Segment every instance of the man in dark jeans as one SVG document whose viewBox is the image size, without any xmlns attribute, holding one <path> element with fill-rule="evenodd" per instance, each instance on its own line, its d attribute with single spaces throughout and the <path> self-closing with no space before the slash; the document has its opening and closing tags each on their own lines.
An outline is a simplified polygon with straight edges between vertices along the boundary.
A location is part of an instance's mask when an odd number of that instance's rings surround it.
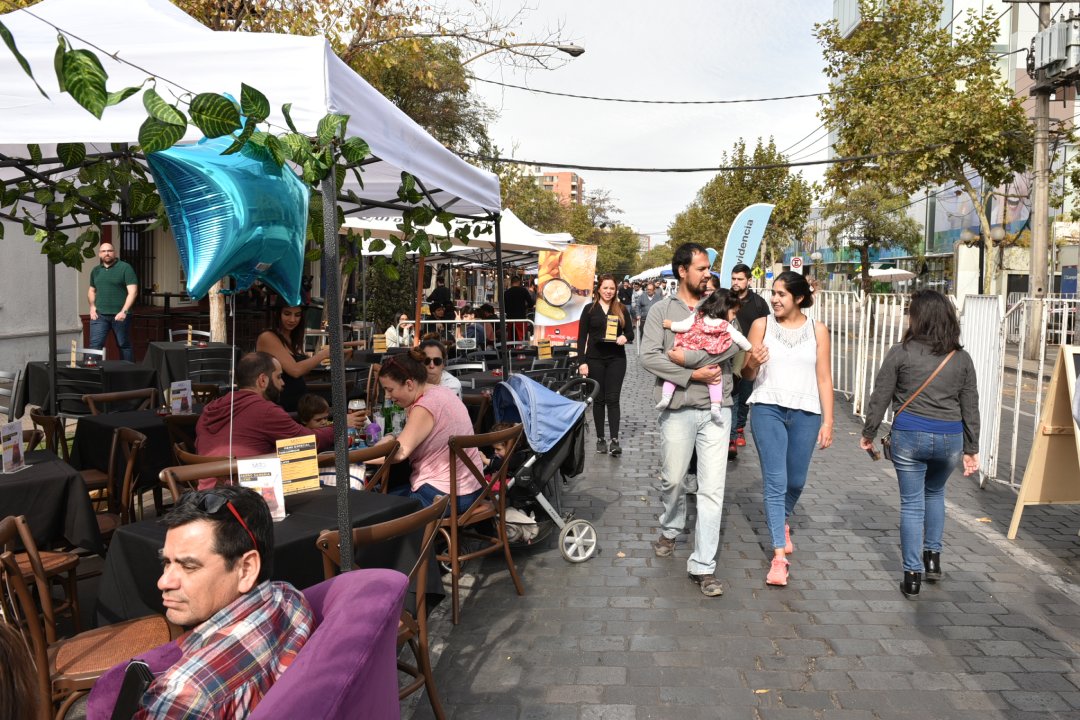
<svg viewBox="0 0 1080 720">
<path fill-rule="evenodd" d="M 741 330 L 746 334 L 755 320 L 769 315 L 770 309 L 765 300 L 749 288 L 751 268 L 744 264 L 736 264 L 732 271 L 731 280 L 731 290 L 738 294 L 743 306 L 737 313 L 737 321 Z M 744 429 L 748 418 L 749 408 L 747 402 L 753 390 L 754 381 L 742 379 L 740 373 L 735 371 L 732 390 L 732 397 L 734 405 L 728 456 L 729 460 L 737 458 L 738 448 L 745 446 Z M 737 357 L 735 362 L 736 368 L 741 367 L 741 357 Z"/>
</svg>

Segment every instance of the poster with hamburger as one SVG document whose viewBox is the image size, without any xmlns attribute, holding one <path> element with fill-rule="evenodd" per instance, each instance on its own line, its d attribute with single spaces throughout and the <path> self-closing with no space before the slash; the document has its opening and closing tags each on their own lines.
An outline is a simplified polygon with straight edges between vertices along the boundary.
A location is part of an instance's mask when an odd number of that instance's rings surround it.
<svg viewBox="0 0 1080 720">
<path fill-rule="evenodd" d="M 582 310 L 591 300 L 595 279 L 597 247 L 592 245 L 570 244 L 562 252 L 544 251 L 539 252 L 537 285 L 538 289 L 534 321 L 538 338 L 546 338 L 556 344 L 576 341 L 578 324 Z"/>
</svg>

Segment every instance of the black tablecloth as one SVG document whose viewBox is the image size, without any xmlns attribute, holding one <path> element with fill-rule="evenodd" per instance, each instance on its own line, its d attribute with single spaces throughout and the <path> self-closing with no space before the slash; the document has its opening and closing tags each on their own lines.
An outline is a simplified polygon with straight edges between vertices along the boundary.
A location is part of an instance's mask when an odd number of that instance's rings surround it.
<svg viewBox="0 0 1080 720">
<path fill-rule="evenodd" d="M 104 383 L 103 392 L 112 392 L 157 387 L 157 373 L 152 367 L 134 364 L 126 361 L 105 361 L 102 366 L 104 371 Z M 18 416 L 22 415 L 27 404 L 37 405 L 48 411 L 49 387 L 49 368 L 47 362 L 35 361 L 27 364 L 12 407 Z M 65 366 L 61 365 L 57 372 L 62 372 Z"/>
<path fill-rule="evenodd" d="M 12 515 L 25 515 L 35 540 L 40 548 L 53 547 L 58 541 L 65 540 L 70 544 L 104 555 L 104 548 L 86 486 L 80 474 L 50 451 L 38 450 L 26 454 L 27 467 L 17 473 L 0 475 L 0 518 Z"/>
<path fill-rule="evenodd" d="M 184 341 L 163 341 L 149 343 L 146 355 L 143 360 L 143 366 L 156 370 L 159 386 L 159 390 L 163 393 L 170 388 L 172 382 L 188 379 L 187 352 L 188 344 Z M 207 344 L 206 348 L 231 348 L 227 343 L 212 342 Z"/>
<path fill-rule="evenodd" d="M 158 552 L 164 545 L 166 528 L 154 519 L 121 526 L 111 540 L 100 586 L 96 611 L 99 626 L 164 611 L 156 584 L 162 570 Z M 300 590 L 324 580 L 322 555 L 314 543 L 322 530 L 336 528 L 336 489 L 325 488 L 312 492 L 286 497 L 287 518 L 274 523 L 273 579 L 289 582 Z M 354 528 L 402 517 L 421 508 L 415 499 L 369 492 L 350 491 L 350 509 Z M 418 550 L 420 540 L 414 537 L 408 542 L 392 542 L 373 547 L 356 555 L 359 567 L 391 568 L 407 573 Z M 429 570 L 428 595 L 442 596 L 442 588 L 438 569 L 432 566 Z"/>
<path fill-rule="evenodd" d="M 114 431 L 119 427 L 128 427 L 145 435 L 147 439 L 140 457 L 139 476 L 136 480 L 136 488 L 151 488 L 157 486 L 160 471 L 176 464 L 167 429 L 163 419 L 150 410 L 110 413 L 79 418 L 73 441 L 70 461 L 74 467 L 81 469 L 96 469 L 107 473 Z M 124 467 L 122 454 L 117 460 L 110 498 L 120 498 Z"/>
</svg>

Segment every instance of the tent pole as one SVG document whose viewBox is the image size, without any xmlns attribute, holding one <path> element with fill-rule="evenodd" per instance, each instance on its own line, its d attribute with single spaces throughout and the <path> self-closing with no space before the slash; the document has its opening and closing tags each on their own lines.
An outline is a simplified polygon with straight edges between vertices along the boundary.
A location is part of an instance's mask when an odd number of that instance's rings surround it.
<svg viewBox="0 0 1080 720">
<path fill-rule="evenodd" d="M 341 289 L 337 216 L 335 178 L 333 173 L 329 173 L 322 181 L 321 188 L 323 203 L 323 239 L 322 268 L 325 279 L 324 294 L 328 316 L 328 334 L 331 365 L 331 402 L 333 417 L 339 539 L 340 545 L 340 566 L 342 573 L 352 569 L 354 558 L 351 531 L 352 527 L 349 497 L 350 483 L 348 462 L 347 403 L 345 388 L 345 371 L 342 338 L 342 311 L 340 303 Z"/>
<path fill-rule="evenodd" d="M 57 352 L 56 291 L 56 271 L 55 264 L 50 258 L 47 262 L 47 304 L 48 326 L 49 392 L 48 414 L 55 416 L 58 410 L 56 397 L 57 377 Z M 51 212 L 46 215 L 46 223 L 47 231 L 51 234 L 56 224 L 56 218 Z"/>
<path fill-rule="evenodd" d="M 366 257 L 363 253 L 361 244 L 360 258 L 362 299 L 361 300 L 361 320 L 366 323 L 368 321 L 367 312 L 367 264 Z M 374 326 L 372 326 L 372 332 L 364 334 L 370 344 L 370 338 L 374 333 Z M 369 343 L 368 352 L 372 349 Z"/>
<path fill-rule="evenodd" d="M 496 299 L 499 305 L 499 331 L 503 339 L 503 351 L 504 373 L 508 376 L 511 372 L 509 341 L 507 332 L 505 303 L 503 299 L 504 288 L 503 275 L 503 265 L 501 241 L 501 214 L 496 214 L 494 222 L 496 265 Z"/>
<path fill-rule="evenodd" d="M 424 290 L 425 256 L 420 255 L 419 258 L 416 288 L 416 296 L 414 322 L 413 347 L 418 346 L 421 340 L 421 330 L 422 307 Z"/>
</svg>

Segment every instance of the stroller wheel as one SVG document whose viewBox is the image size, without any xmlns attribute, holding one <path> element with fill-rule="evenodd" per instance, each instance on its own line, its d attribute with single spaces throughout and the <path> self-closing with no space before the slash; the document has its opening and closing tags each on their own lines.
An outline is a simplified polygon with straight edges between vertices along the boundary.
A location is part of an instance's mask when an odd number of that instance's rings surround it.
<svg viewBox="0 0 1080 720">
<path fill-rule="evenodd" d="M 596 531 L 594 527 L 586 520 L 576 519 L 566 524 L 562 529 L 559 536 L 559 548 L 561 553 L 566 560 L 573 563 L 579 563 L 584 562 L 591 558 L 598 551 Z"/>
</svg>

